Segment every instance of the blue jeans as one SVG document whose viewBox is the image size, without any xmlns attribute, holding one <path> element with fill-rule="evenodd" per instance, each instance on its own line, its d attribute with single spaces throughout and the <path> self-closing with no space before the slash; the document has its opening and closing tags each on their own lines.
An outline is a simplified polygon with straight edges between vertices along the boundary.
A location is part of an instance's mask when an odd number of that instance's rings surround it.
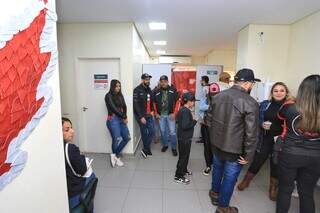
<svg viewBox="0 0 320 213">
<path fill-rule="evenodd" d="M 150 145 L 153 139 L 154 135 L 154 124 L 153 117 L 145 117 L 146 121 L 146 124 L 142 124 L 140 120 L 138 118 L 138 122 L 140 127 L 141 136 L 143 144 L 143 150 L 146 151 L 150 151 Z"/>
<path fill-rule="evenodd" d="M 236 161 L 227 161 L 221 160 L 217 155 L 213 155 L 213 163 L 212 182 L 212 186 L 211 190 L 219 194 L 218 205 L 220 207 L 228 207 L 233 193 L 234 187 L 237 181 L 237 180 L 243 166 Z"/>
<path fill-rule="evenodd" d="M 76 195 L 70 198 L 69 201 L 69 206 L 71 210 L 73 208 L 80 204 L 80 194 L 78 195 Z M 86 178 L 85 177 L 85 181 L 84 188 L 88 185 L 90 181 L 96 177 L 94 173 L 92 173 L 90 177 Z"/>
<path fill-rule="evenodd" d="M 107 120 L 106 124 L 109 130 L 112 137 L 112 153 L 119 155 L 130 139 L 130 136 L 127 124 L 124 123 L 122 119 L 117 116 L 113 115 L 111 119 L 112 120 Z"/>
<path fill-rule="evenodd" d="M 161 137 L 162 145 L 164 146 L 168 146 L 168 140 L 170 136 L 171 148 L 175 150 L 176 150 L 177 146 L 176 131 L 176 125 L 175 120 L 171 120 L 169 116 L 170 115 L 161 115 L 160 118 L 160 123 Z"/>
</svg>

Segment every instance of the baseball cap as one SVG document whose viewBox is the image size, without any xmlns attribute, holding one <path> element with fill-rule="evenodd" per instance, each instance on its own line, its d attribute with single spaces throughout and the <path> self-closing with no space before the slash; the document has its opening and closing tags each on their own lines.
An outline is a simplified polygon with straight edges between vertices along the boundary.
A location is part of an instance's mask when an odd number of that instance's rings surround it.
<svg viewBox="0 0 320 213">
<path fill-rule="evenodd" d="M 192 101 L 196 100 L 195 99 L 194 95 L 192 93 L 188 92 L 187 92 L 183 94 L 182 97 L 183 102 Z"/>
<path fill-rule="evenodd" d="M 258 82 L 262 82 L 260 81 L 262 80 L 255 78 L 253 70 L 245 68 L 240 70 L 236 73 L 236 74 L 234 78 L 236 82 L 237 81 L 241 81 Z"/>
<path fill-rule="evenodd" d="M 160 82 L 162 80 L 164 80 L 168 81 L 168 77 L 166 75 L 162 75 L 160 78 Z"/>
<path fill-rule="evenodd" d="M 146 73 L 144 73 L 141 75 L 141 79 L 147 79 L 150 78 L 148 79 L 152 78 L 152 76 Z"/>
</svg>

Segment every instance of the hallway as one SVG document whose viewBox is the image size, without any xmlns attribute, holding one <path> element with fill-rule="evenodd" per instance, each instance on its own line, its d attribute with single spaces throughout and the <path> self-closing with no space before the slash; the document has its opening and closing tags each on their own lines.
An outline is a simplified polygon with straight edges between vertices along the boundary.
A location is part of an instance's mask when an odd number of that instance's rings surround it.
<svg viewBox="0 0 320 213">
<path fill-rule="evenodd" d="M 189 167 L 193 173 L 190 184 L 186 186 L 175 183 L 173 179 L 177 158 L 173 157 L 170 150 L 165 153 L 160 153 L 160 144 L 153 144 L 153 156 L 145 160 L 137 152 L 136 156 L 124 156 L 125 167 L 112 169 L 109 162 L 109 155 L 107 159 L 106 154 L 91 154 L 87 155 L 94 158 L 94 170 L 99 179 L 95 202 L 95 213 L 102 213 L 181 213 L 205 213 L 214 212 L 215 208 L 211 203 L 208 195 L 208 191 L 210 186 L 211 176 L 206 177 L 201 173 L 204 167 L 203 152 L 203 144 L 193 143 L 190 156 Z M 268 200 L 268 166 L 266 165 L 254 180 L 248 190 L 240 193 L 236 190 L 230 204 L 238 207 L 240 213 L 274 213 L 275 203 Z M 292 203 L 290 213 L 298 213 L 298 198 L 292 198 Z M 315 199 L 317 203 L 317 212 L 320 213 L 320 191 L 318 187 L 316 191 Z M 241 176 L 243 175 L 244 169 Z"/>
</svg>

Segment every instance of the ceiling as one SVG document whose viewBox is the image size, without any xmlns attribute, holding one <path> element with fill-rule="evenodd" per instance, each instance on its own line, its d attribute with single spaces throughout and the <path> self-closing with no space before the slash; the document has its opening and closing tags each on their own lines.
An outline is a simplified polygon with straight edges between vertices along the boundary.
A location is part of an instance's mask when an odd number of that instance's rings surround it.
<svg viewBox="0 0 320 213">
<path fill-rule="evenodd" d="M 151 56 L 156 56 L 156 51 L 159 47 L 153 45 L 152 41 L 157 40 L 167 40 L 167 45 L 161 50 L 166 50 L 166 54 L 173 55 L 184 55 L 201 56 L 206 55 L 211 49 L 236 49 L 237 32 L 250 23 L 259 24 L 290 24 L 320 9 L 320 0 L 208 0 L 57 0 L 57 10 L 59 18 L 59 22 L 65 23 L 76 22 L 134 22 Z M 167 22 L 167 31 L 151 31 L 148 27 L 148 22 Z"/>
</svg>

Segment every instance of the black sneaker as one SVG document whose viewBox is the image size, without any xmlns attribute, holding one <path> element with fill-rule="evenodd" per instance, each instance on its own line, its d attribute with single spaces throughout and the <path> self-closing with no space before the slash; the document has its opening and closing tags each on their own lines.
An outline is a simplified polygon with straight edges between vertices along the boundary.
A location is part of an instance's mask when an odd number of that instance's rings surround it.
<svg viewBox="0 0 320 213">
<path fill-rule="evenodd" d="M 187 171 L 185 174 L 185 175 L 190 176 L 192 175 L 192 172 L 191 171 Z"/>
<path fill-rule="evenodd" d="M 184 177 L 175 177 L 174 180 L 176 183 L 185 184 L 186 185 L 190 183 L 190 180 Z"/>
<path fill-rule="evenodd" d="M 163 146 L 161 150 L 161 152 L 166 152 L 168 148 L 168 146 Z"/>
<path fill-rule="evenodd" d="M 141 150 L 141 153 L 142 157 L 146 159 L 147 157 L 147 153 L 143 150 Z"/>
<path fill-rule="evenodd" d="M 178 154 L 176 149 L 172 149 L 172 152 L 173 156 L 177 156 Z"/>
<path fill-rule="evenodd" d="M 211 171 L 211 167 L 206 167 L 203 171 L 203 175 L 208 176 L 209 175 Z"/>
<path fill-rule="evenodd" d="M 152 156 L 152 154 L 151 150 L 149 150 L 145 152 L 147 153 L 145 154 Z"/>
</svg>

